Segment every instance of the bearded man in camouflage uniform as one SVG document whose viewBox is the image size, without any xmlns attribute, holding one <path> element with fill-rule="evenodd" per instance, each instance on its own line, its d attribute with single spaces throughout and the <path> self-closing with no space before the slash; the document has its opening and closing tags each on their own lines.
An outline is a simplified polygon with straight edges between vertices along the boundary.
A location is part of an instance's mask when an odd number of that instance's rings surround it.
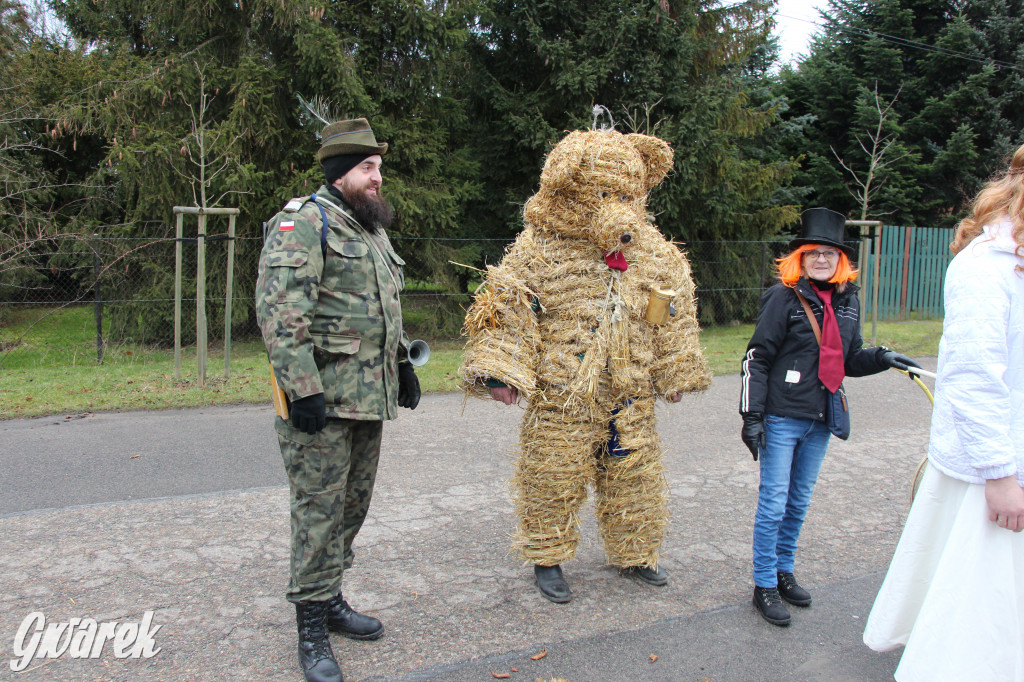
<svg viewBox="0 0 1024 682">
<path fill-rule="evenodd" d="M 278 416 L 275 423 L 291 490 L 291 562 L 287 599 L 296 604 L 300 662 L 307 681 L 336 682 L 344 679 L 329 642 L 327 630 L 355 639 L 377 639 L 384 631 L 379 619 L 353 611 L 341 594 L 342 575 L 353 563 L 352 543 L 366 516 L 377 470 L 383 420 L 395 418 L 398 406 L 415 409 L 420 397 L 419 383 L 408 359 L 409 340 L 403 331 L 399 294 L 404 285 L 401 259 L 394 251 L 385 232 L 394 216 L 380 193 L 382 156 L 389 145 L 377 143 L 366 118 L 334 122 L 325 127 L 318 156 L 327 180 L 314 196 L 291 200 L 268 224 L 267 239 L 261 255 L 256 290 L 256 313 L 276 380 L 288 399 L 289 419 Z"/>
</svg>

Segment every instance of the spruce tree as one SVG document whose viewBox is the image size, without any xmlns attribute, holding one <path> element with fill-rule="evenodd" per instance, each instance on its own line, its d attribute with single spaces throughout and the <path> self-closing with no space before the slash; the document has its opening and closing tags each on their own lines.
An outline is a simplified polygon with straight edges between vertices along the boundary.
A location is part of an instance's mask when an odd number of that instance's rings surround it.
<svg viewBox="0 0 1024 682">
<path fill-rule="evenodd" d="M 776 120 L 777 106 L 752 106 L 746 70 L 756 51 L 768 42 L 770 2 L 752 1 L 721 7 L 686 0 L 634 2 L 624 1 L 487 0 L 469 39 L 470 73 L 464 90 L 470 113 L 467 134 L 475 157 L 481 161 L 482 200 L 469 205 L 466 224 L 478 234 L 510 237 L 521 228 L 520 207 L 535 189 L 545 154 L 567 130 L 591 127 L 593 105 L 607 106 L 623 132 L 653 133 L 667 140 L 675 150 L 675 170 L 653 194 L 651 205 L 663 232 L 683 242 L 714 242 L 771 235 L 796 216 L 794 207 L 775 203 L 775 193 L 785 181 L 790 165 L 756 157 L 745 144 L 767 131 Z M 697 281 L 705 288 L 714 288 L 722 274 L 742 268 L 738 255 L 707 252 L 693 259 Z M 706 322 L 744 316 L 727 297 L 711 298 L 702 298 L 701 317 Z"/>
<path fill-rule="evenodd" d="M 840 158 L 853 168 L 864 168 L 868 157 L 860 143 L 878 117 L 871 112 L 870 95 L 877 87 L 881 100 L 894 103 L 889 121 L 904 155 L 900 163 L 886 169 L 887 183 L 871 203 L 868 218 L 895 224 L 951 226 L 959 219 L 967 203 L 987 177 L 1005 163 L 1005 155 L 1021 142 L 1024 120 L 1020 108 L 1023 61 L 1020 46 L 1022 31 L 1020 3 L 991 0 L 968 2 L 961 0 L 831 0 L 825 13 L 827 27 L 811 45 L 810 56 L 796 68 L 782 71 L 778 90 L 794 104 L 787 116 L 812 116 L 815 122 L 807 137 L 806 158 L 795 183 L 814 187 L 810 201 L 859 217 L 858 201 L 851 194 L 851 175 L 842 169 Z"/>
<path fill-rule="evenodd" d="M 32 19 L 18 2 L 0 1 L 0 301 L 23 300 L 46 301 L 75 299 L 89 292 L 88 276 L 80 270 L 69 270 L 67 266 L 76 262 L 76 253 L 86 248 L 81 238 L 85 231 L 83 206 L 76 200 L 80 187 L 69 185 L 68 169 L 76 167 L 78 159 L 53 139 L 60 136 L 47 90 L 61 74 L 54 77 L 39 72 L 36 66 L 37 57 L 52 50 L 58 55 L 69 52 L 68 47 L 52 40 L 43 23 Z M 7 311 L 7 306 L 0 306 L 0 319 Z"/>
<path fill-rule="evenodd" d="M 68 140 L 94 135 L 101 143 L 101 153 L 90 169 L 92 178 L 105 181 L 118 214 L 104 234 L 165 237 L 173 230 L 172 206 L 197 202 L 198 129 L 211 145 L 206 151 L 217 172 L 202 188 L 208 199 L 222 197 L 221 204 L 241 208 L 236 275 L 239 291 L 251 290 L 260 243 L 260 225 L 292 197 L 310 194 L 324 181 L 315 157 L 321 123 L 303 114 L 297 95 L 329 99 L 334 118 L 365 116 L 370 119 L 378 138 L 389 142 L 384 189 L 396 209 L 395 233 L 431 236 L 450 229 L 464 194 L 474 191 L 467 165 L 450 161 L 457 155 L 446 122 L 460 114 L 442 87 L 449 61 L 465 30 L 457 10 L 418 0 L 339 3 L 318 7 L 290 0 L 227 3 L 203 0 L 54 0 L 54 9 L 76 37 L 94 46 L 82 59 L 81 81 L 68 83 L 60 99 L 64 110 L 60 129 Z M 130 276 L 143 279 L 154 298 L 166 298 L 172 259 L 166 255 L 140 266 Z M 235 305 L 235 324 L 252 320 L 247 299 Z M 209 294 L 216 297 L 224 279 L 211 276 Z"/>
<path fill-rule="evenodd" d="M 0 154 L 0 277 L 5 285 L 0 285 L 0 300 L 7 301 L 16 296 L 15 288 L 22 289 L 35 275 L 27 265 L 28 243 L 44 233 L 44 227 L 36 208 L 39 196 L 33 191 L 42 168 L 34 154 L 33 124 L 36 111 L 23 85 L 22 64 L 30 39 L 30 29 L 25 11 L 19 4 L 10 0 L 0 0 L 0 84 Z M 0 322 L 4 322 L 7 306 L 0 306 Z"/>
</svg>

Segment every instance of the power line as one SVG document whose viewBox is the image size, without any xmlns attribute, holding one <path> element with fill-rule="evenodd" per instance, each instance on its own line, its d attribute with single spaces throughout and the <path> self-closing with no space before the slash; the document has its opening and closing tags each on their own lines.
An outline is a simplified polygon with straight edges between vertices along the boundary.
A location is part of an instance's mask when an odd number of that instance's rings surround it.
<svg viewBox="0 0 1024 682">
<path fill-rule="evenodd" d="M 955 58 L 982 64 L 991 64 L 999 67 L 1019 71 L 1023 70 L 1015 64 L 990 58 L 979 58 L 965 53 L 879 32 L 873 30 L 841 25 L 836 22 L 835 29 L 869 37 L 875 37 L 880 39 L 884 42 L 892 43 L 897 45 L 945 55 Z M 819 29 L 829 28 L 818 22 L 800 17 L 796 17 L 779 13 L 777 15 L 791 20 L 809 23 Z"/>
</svg>

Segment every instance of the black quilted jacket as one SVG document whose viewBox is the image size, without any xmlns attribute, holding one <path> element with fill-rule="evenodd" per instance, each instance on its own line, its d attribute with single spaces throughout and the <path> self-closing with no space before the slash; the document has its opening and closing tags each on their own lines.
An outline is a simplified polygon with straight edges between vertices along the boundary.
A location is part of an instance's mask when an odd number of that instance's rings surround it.
<svg viewBox="0 0 1024 682">
<path fill-rule="evenodd" d="M 740 411 L 820 420 L 824 419 L 827 390 L 818 378 L 819 346 L 805 312 L 793 289 L 778 283 L 765 292 L 761 300 L 757 323 L 742 363 Z M 879 359 L 884 347 L 863 348 L 859 325 L 858 287 L 849 283 L 843 292 L 834 292 L 832 302 L 843 343 L 845 374 L 854 377 L 874 374 L 889 368 Z M 809 302 L 820 326 L 822 322 L 822 302 L 806 278 L 801 278 L 796 286 Z"/>
</svg>

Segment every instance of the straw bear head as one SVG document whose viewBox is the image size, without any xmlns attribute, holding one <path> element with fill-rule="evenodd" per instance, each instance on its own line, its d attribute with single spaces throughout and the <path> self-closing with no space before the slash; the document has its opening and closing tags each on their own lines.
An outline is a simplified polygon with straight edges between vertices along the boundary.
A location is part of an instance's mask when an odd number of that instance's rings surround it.
<svg viewBox="0 0 1024 682">
<path fill-rule="evenodd" d="M 633 239 L 644 229 L 648 191 L 664 178 L 672 166 L 673 153 L 668 144 L 659 138 L 640 134 L 623 134 L 613 130 L 573 131 L 557 144 L 547 157 L 540 179 L 540 190 L 527 203 L 525 213 L 527 222 L 573 237 L 590 241 L 607 251 L 627 250 Z"/>
</svg>

